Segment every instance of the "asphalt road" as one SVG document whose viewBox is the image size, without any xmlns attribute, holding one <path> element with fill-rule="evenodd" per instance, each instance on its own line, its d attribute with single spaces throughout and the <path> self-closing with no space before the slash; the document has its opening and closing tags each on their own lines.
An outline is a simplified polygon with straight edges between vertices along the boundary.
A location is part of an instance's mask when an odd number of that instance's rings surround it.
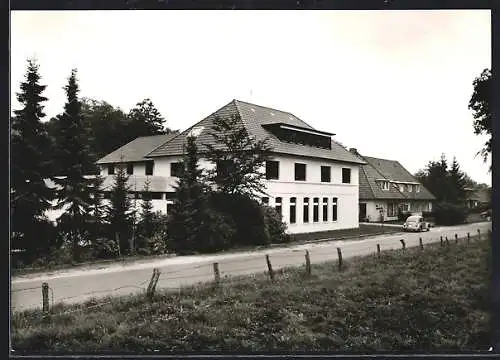
<svg viewBox="0 0 500 360">
<path fill-rule="evenodd" d="M 161 272 L 157 288 L 173 288 L 205 281 L 214 281 L 213 263 L 218 261 L 221 277 L 259 273 L 267 270 L 265 255 L 269 254 L 274 269 L 290 266 L 299 266 L 305 263 L 305 249 L 309 250 L 311 262 L 314 264 L 337 259 L 337 247 L 341 247 L 343 258 L 366 255 L 376 252 L 376 245 L 380 244 L 381 250 L 397 249 L 402 247 L 400 240 L 404 239 L 407 247 L 418 246 L 420 236 L 424 243 L 440 242 L 440 236 L 447 237 L 452 245 L 455 241 L 455 233 L 460 237 L 465 237 L 468 231 L 474 237 L 479 229 L 484 238 L 492 222 L 485 222 L 451 227 L 433 227 L 430 232 L 418 233 L 400 233 L 378 236 L 361 240 L 329 241 L 305 244 L 281 248 L 276 248 L 247 252 L 199 256 L 186 256 L 144 261 L 130 264 L 117 264 L 99 268 L 89 268 L 81 270 L 69 270 L 43 274 L 30 274 L 11 278 L 11 308 L 15 311 L 42 306 L 41 282 L 49 282 L 49 300 L 53 305 L 59 302 L 70 303 L 80 303 L 93 297 L 98 298 L 109 295 L 123 295 L 146 290 L 154 268 L 158 268 Z"/>
</svg>

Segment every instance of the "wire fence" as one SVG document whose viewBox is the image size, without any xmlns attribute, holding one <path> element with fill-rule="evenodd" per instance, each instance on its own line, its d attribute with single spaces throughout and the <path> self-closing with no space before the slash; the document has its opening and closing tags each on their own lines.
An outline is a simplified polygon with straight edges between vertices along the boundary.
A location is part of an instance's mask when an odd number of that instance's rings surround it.
<svg viewBox="0 0 500 360">
<path fill-rule="evenodd" d="M 77 305 L 62 311 L 56 314 L 67 314 L 99 307 L 117 301 L 112 298 L 97 300 L 96 295 L 110 296 L 121 290 L 139 290 L 149 297 L 153 296 L 156 288 L 160 287 L 169 291 L 179 291 L 187 285 L 193 285 L 197 283 L 220 283 L 221 277 L 228 278 L 251 274 L 267 273 L 273 281 L 275 271 L 284 268 L 305 266 L 310 276 L 311 268 L 311 263 L 318 264 L 330 261 L 337 261 L 340 271 L 346 258 L 374 254 L 381 255 L 381 252 L 419 246 L 423 248 L 427 245 L 439 242 L 441 246 L 448 247 L 453 244 L 475 241 L 487 238 L 477 230 L 477 234 L 454 235 L 449 238 L 445 235 L 434 238 L 410 237 L 402 235 L 395 239 L 383 242 L 378 239 L 366 239 L 363 243 L 355 242 L 344 244 L 332 249 L 325 250 L 325 246 L 313 246 L 300 250 L 283 248 L 277 251 L 268 251 L 265 257 L 257 254 L 245 258 L 237 255 L 232 258 L 221 257 L 217 263 L 206 262 L 193 266 L 182 264 L 181 268 L 162 272 L 158 269 L 154 269 L 153 275 L 135 284 L 125 284 L 114 288 L 96 290 L 79 293 L 69 296 L 55 297 L 56 291 L 69 285 L 52 287 L 45 281 L 42 285 L 10 290 L 12 294 L 22 294 L 29 291 L 42 291 L 42 296 L 37 302 L 26 305 L 12 306 L 12 310 L 19 311 L 41 307 L 44 312 L 53 313 L 55 299 L 58 303 L 72 303 L 68 300 L 76 300 Z M 123 295 L 133 292 L 125 291 Z M 82 304 L 84 300 L 92 301 Z M 487 233 L 491 235 L 491 229 Z M 74 288 L 78 284 L 73 283 Z"/>
</svg>

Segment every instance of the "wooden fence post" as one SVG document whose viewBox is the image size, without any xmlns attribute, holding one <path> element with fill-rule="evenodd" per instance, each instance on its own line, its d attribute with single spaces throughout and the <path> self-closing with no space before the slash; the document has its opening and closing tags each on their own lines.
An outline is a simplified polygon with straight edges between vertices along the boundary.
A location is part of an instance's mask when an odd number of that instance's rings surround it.
<svg viewBox="0 0 500 360">
<path fill-rule="evenodd" d="M 269 275 L 271 280 L 274 280 L 275 276 L 274 277 L 274 272 L 272 266 L 269 255 L 267 253 L 266 255 L 266 260 L 268 268 Z"/>
<path fill-rule="evenodd" d="M 440 236 L 440 245 L 443 246 L 444 245 L 443 240 L 443 236 Z"/>
<path fill-rule="evenodd" d="M 445 240 L 447 247 L 449 245 L 449 241 L 447 236 L 445 236 Z"/>
<path fill-rule="evenodd" d="M 337 248 L 338 258 L 338 266 L 340 272 L 342 269 L 343 264 L 342 253 L 341 248 Z"/>
<path fill-rule="evenodd" d="M 377 255 L 380 259 L 381 253 L 380 244 L 377 244 Z"/>
<path fill-rule="evenodd" d="M 470 234 L 471 233 L 467 232 L 467 242 L 469 245 L 470 241 Z"/>
<path fill-rule="evenodd" d="M 423 250 L 424 249 L 423 242 L 422 238 L 420 236 L 419 241 L 420 250 L 421 248 Z"/>
<path fill-rule="evenodd" d="M 404 239 L 401 239 L 400 241 L 402 244 L 402 249 L 405 250 L 406 249 L 406 245 Z"/>
<path fill-rule="evenodd" d="M 151 299 L 153 297 L 156 287 L 159 277 L 160 273 L 158 269 L 154 267 L 153 271 L 152 276 L 147 289 L 147 294 L 146 292 L 147 297 Z"/>
<path fill-rule="evenodd" d="M 220 278 L 219 265 L 216 261 L 215 263 L 213 263 L 214 276 L 215 280 L 215 284 L 218 285 L 219 285 L 220 281 Z"/>
<path fill-rule="evenodd" d="M 481 240 L 481 236 L 480 229 L 477 230 L 478 235 L 478 239 Z"/>
<path fill-rule="evenodd" d="M 47 313 L 49 310 L 49 296 L 48 298 L 49 287 L 47 282 L 43 282 L 42 285 L 42 308 L 43 312 Z"/>
<path fill-rule="evenodd" d="M 455 234 L 455 243 L 458 244 L 458 236 L 459 235 Z"/>
<path fill-rule="evenodd" d="M 309 252 L 306 248 L 305 258 L 306 262 L 306 272 L 308 276 L 310 276 L 312 271 L 311 272 L 311 267 L 310 256 Z"/>
</svg>

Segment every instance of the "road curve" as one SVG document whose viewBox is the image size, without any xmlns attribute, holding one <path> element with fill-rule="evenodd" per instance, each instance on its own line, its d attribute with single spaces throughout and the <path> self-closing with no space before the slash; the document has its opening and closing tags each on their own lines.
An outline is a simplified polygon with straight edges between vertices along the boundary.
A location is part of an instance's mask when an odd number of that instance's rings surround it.
<svg viewBox="0 0 500 360">
<path fill-rule="evenodd" d="M 360 240 L 328 241 L 245 252 L 198 256 L 185 256 L 127 264 L 117 264 L 99 269 L 70 270 L 48 274 L 34 274 L 18 276 L 11 279 L 11 307 L 13 311 L 41 307 L 41 282 L 49 282 L 49 301 L 54 304 L 59 302 L 68 303 L 80 303 L 93 297 L 97 298 L 110 295 L 124 295 L 144 290 L 149 282 L 153 268 L 158 268 L 161 273 L 157 288 L 177 288 L 184 285 L 213 280 L 213 263 L 218 261 L 221 277 L 265 272 L 267 268 L 265 254 L 269 254 L 274 269 L 290 266 L 301 266 L 304 262 L 304 252 L 308 248 L 312 264 L 337 259 L 337 246 L 342 249 L 343 258 L 366 255 L 376 252 L 376 245 L 380 244 L 381 250 L 402 248 L 401 239 L 405 240 L 406 247 L 418 246 L 420 236 L 424 244 L 439 241 L 441 236 L 446 237 L 453 243 L 456 235 L 463 238 L 469 233 L 474 237 L 479 229 L 482 235 L 486 236 L 487 231 L 491 229 L 491 222 L 478 223 L 449 227 L 437 227 L 423 233 L 398 233 L 373 237 Z"/>
</svg>

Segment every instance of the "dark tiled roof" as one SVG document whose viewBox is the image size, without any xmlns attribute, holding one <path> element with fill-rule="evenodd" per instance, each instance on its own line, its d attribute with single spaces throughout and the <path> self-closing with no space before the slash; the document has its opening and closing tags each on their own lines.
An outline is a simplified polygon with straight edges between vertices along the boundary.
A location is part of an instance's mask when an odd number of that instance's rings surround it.
<svg viewBox="0 0 500 360">
<path fill-rule="evenodd" d="M 157 147 L 163 144 L 173 138 L 176 134 L 165 134 L 167 135 L 162 135 L 139 137 L 114 151 L 97 161 L 97 164 L 116 163 L 121 161 L 121 156 L 123 156 L 123 162 L 135 162 L 149 160 L 143 157 Z"/>
<path fill-rule="evenodd" d="M 273 109 L 236 100 L 234 100 L 229 103 L 215 112 L 178 135 L 168 142 L 160 146 L 150 153 L 147 157 L 153 157 L 179 155 L 183 153 L 183 149 L 186 142 L 186 138 L 190 131 L 197 128 L 202 129 L 196 139 L 196 143 L 200 152 L 206 148 L 202 145 L 209 144 L 214 144 L 214 139 L 210 134 L 213 121 L 217 116 L 222 117 L 239 116 L 242 125 L 247 130 L 248 134 L 258 140 L 268 139 L 268 143 L 273 149 L 273 153 L 279 153 L 336 160 L 345 162 L 361 164 L 365 163 L 363 160 L 355 156 L 338 143 L 332 140 L 332 149 L 325 149 L 280 141 L 277 137 L 265 129 L 262 125 L 277 123 L 282 123 L 313 130 L 316 130 L 294 115 L 290 113 Z"/>
<path fill-rule="evenodd" d="M 368 163 L 360 167 L 359 186 L 359 197 L 361 200 L 380 199 L 432 200 L 436 198 L 420 183 L 420 192 L 401 192 L 395 185 L 391 184 L 388 190 L 383 191 L 376 182 L 377 179 L 385 179 L 390 181 L 419 183 L 398 161 L 362 156 Z"/>
<path fill-rule="evenodd" d="M 135 191 L 139 192 L 143 191 L 147 179 L 149 178 L 149 191 L 154 192 L 166 192 L 177 179 L 172 178 L 168 177 L 154 176 L 136 175 L 130 175 L 127 184 L 129 187 L 130 191 Z M 101 190 L 106 191 L 110 191 L 114 184 L 114 176 L 103 176 L 103 182 L 101 186 Z M 45 183 L 47 187 L 51 188 L 55 188 L 60 187 L 55 184 L 53 180 L 49 179 L 44 179 Z M 87 175 L 86 178 L 94 178 L 95 176 L 91 175 Z"/>
</svg>

